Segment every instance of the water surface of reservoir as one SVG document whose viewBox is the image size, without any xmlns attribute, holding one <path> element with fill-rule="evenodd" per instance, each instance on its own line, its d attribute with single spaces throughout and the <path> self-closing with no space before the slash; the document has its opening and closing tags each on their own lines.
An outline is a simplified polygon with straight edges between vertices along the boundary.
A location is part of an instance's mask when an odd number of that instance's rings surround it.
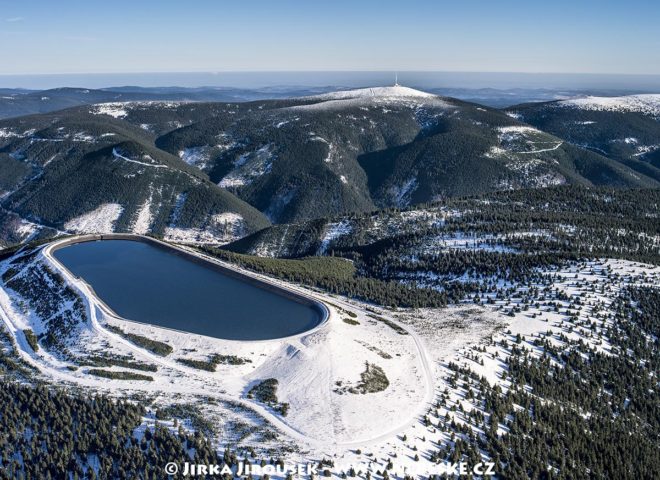
<svg viewBox="0 0 660 480">
<path fill-rule="evenodd" d="M 114 312 L 126 319 L 213 337 L 235 340 L 259 340 L 280 338 L 304 332 L 319 324 L 323 318 L 321 307 L 305 300 L 299 301 L 275 290 L 261 287 L 257 281 L 252 281 L 230 274 L 203 261 L 196 261 L 167 247 L 140 241 L 115 239 L 77 243 L 54 250 L 53 256 L 75 275 L 84 279 Z"/>
</svg>

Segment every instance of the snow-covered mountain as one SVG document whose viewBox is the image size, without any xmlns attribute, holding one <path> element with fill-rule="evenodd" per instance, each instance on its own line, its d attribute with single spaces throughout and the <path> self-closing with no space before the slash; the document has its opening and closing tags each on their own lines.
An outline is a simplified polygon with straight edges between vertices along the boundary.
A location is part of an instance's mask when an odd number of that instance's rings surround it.
<svg viewBox="0 0 660 480">
<path fill-rule="evenodd" d="M 573 144 L 590 150 L 618 161 L 643 175 L 660 181 L 660 94 L 641 94 L 636 95 L 613 97 L 599 97 L 591 96 L 551 102 L 526 104 L 509 108 L 507 112 L 519 120 L 529 123 L 542 130 L 553 134 Z"/>
<path fill-rule="evenodd" d="M 639 155 L 638 164 L 614 157 L 619 148 L 650 148 L 659 122 L 643 111 L 604 110 L 551 104 L 518 107 L 506 112 L 397 86 L 355 90 L 313 97 L 244 103 L 110 102 L 0 122 L 0 241 L 9 244 L 65 233 L 130 232 L 160 236 L 173 243 L 202 243 L 203 256 L 234 264 L 235 272 L 326 304 L 329 320 L 295 337 L 242 343 L 187 333 L 185 318 L 178 331 L 116 318 L 83 280 L 58 266 L 50 252 L 58 246 L 20 245 L 3 251 L 0 263 L 0 307 L 5 328 L 0 338 L 0 374 L 27 382 L 49 381 L 96 400 L 86 409 L 97 424 L 106 392 L 140 406 L 133 423 L 103 421 L 95 434 L 78 434 L 85 457 L 68 448 L 71 459 L 51 462 L 75 475 L 117 465 L 115 477 L 141 475 L 140 451 L 154 458 L 186 458 L 197 464 L 222 460 L 200 450 L 202 435 L 211 435 L 219 453 L 248 455 L 251 466 L 277 458 L 292 464 L 320 464 L 324 476 L 366 476 L 330 472 L 348 461 L 378 468 L 377 478 L 431 477 L 444 461 L 493 460 L 500 476 L 525 478 L 531 473 L 584 477 L 610 471 L 613 463 L 624 475 L 654 456 L 658 436 L 656 387 L 658 295 L 660 245 L 657 224 L 660 190 L 652 175 L 654 149 Z M 8 441 L 10 469 L 34 463 L 17 461 L 51 443 L 50 423 L 43 421 L 43 405 L 69 408 L 54 396 L 34 403 L 39 410 L 20 408 L 5 394 L 7 432 L 30 433 L 32 441 Z M 100 443 L 131 447 L 131 471 L 86 440 L 118 423 L 125 435 Z M 153 445 L 177 445 L 162 435 L 171 430 L 183 444 L 176 454 Z M 187 301 L 189 285 L 181 285 L 181 302 Z M 625 464 L 618 454 L 633 445 Z M 187 429 L 195 430 L 195 439 L 184 440 Z M 589 151 L 571 135 L 582 135 Z M 32 394 L 13 395 L 24 403 Z"/>
<path fill-rule="evenodd" d="M 347 99 L 360 98 L 419 98 L 431 98 L 436 97 L 436 95 L 400 85 L 387 86 L 356 89 L 332 92 L 306 98 L 313 98 L 325 100 Z"/>
<path fill-rule="evenodd" d="M 226 242 L 270 224 L 264 216 L 226 190 L 209 181 L 203 172 L 153 145 L 154 137 L 148 132 L 123 120 L 116 110 L 102 104 L 91 113 L 88 107 L 49 114 L 0 121 L 0 187 L 2 191 L 0 215 L 0 243 L 37 239 L 41 232 L 51 236 L 56 230 L 80 233 L 99 233 L 120 232 L 153 233 L 183 241 L 214 243 Z"/>
<path fill-rule="evenodd" d="M 169 152 L 194 161 L 217 183 L 258 208 L 274 222 L 281 223 L 391 206 L 399 207 L 449 196 L 512 188 L 539 187 L 567 183 L 627 185 L 656 185 L 653 181 L 594 153 L 578 149 L 553 136 L 515 120 L 500 111 L 400 86 L 387 86 L 336 92 L 293 100 L 232 105 L 223 111 L 161 136 L 156 143 Z"/>
<path fill-rule="evenodd" d="M 107 102 L 0 122 L 0 158 L 3 162 L 0 181 L 7 218 L 0 220 L 10 230 L 4 238 L 26 237 L 25 221 L 61 230 L 128 231 L 156 233 L 181 240 L 223 243 L 272 223 L 285 223 L 390 207 L 400 207 L 460 195 L 567 184 L 610 185 L 625 187 L 658 186 L 658 178 L 640 169 L 636 171 L 592 151 L 584 150 L 546 132 L 542 126 L 532 127 L 498 110 L 401 86 L 387 86 L 336 92 L 303 98 L 242 103 L 201 103 L 170 101 Z M 577 121 L 581 114 L 615 114 L 581 109 L 553 108 Z M 651 141 L 640 135 L 626 135 L 628 147 L 647 148 Z M 626 113 L 656 124 L 655 120 L 644 114 Z M 586 121 L 574 128 L 593 128 Z"/>
<path fill-rule="evenodd" d="M 660 116 L 660 94 L 641 94 L 639 95 L 634 95 L 614 97 L 605 97 L 591 96 L 569 99 L 556 102 L 556 106 L 566 107 L 570 107 L 593 111 L 622 112 L 632 112 L 641 113 L 657 117 Z"/>
</svg>

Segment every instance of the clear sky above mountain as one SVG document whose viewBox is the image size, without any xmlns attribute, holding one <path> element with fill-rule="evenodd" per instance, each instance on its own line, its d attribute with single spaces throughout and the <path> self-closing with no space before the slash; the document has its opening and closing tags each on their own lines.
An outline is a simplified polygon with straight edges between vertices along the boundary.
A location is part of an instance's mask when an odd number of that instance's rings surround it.
<svg viewBox="0 0 660 480">
<path fill-rule="evenodd" d="M 290 0 L 194 1 L 138 1 L 115 0 L 108 2 L 61 0 L 56 2 L 40 0 L 25 2 L 0 0 L 0 74 L 127 72 L 315 70 L 412 70 L 660 74 L 660 2 L 648 0 L 557 0 L 553 2 L 517 1 L 360 0 L 323 2 Z"/>
</svg>

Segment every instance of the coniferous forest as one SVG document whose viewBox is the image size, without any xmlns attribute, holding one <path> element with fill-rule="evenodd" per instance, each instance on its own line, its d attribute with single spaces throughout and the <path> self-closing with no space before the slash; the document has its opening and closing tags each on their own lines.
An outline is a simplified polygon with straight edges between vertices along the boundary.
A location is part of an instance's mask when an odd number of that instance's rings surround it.
<svg viewBox="0 0 660 480">
<path fill-rule="evenodd" d="M 429 470 L 419 480 L 440 480 L 433 468 L 446 463 L 493 462 L 496 479 L 660 479 L 660 284 L 660 198 L 658 104 L 645 111 L 619 111 L 567 108 L 555 102 L 497 109 L 396 86 L 298 98 L 236 102 L 228 92 L 207 92 L 194 98 L 125 90 L 52 91 L 52 96 L 14 92 L 0 101 L 0 120 L 0 375 L 0 479 L 162 479 L 168 461 L 235 465 L 240 458 L 261 465 L 311 457 L 325 477 L 367 480 L 413 479 L 408 466 L 423 463 Z M 317 325 L 292 338 L 270 338 L 279 344 L 253 343 L 241 349 L 221 336 L 213 339 L 119 318 L 93 302 L 82 277 L 69 276 L 49 260 L 47 242 L 85 233 L 147 235 L 224 264 L 243 274 L 268 276 L 270 282 L 316 299 L 332 310 L 330 333 Z M 390 426 L 417 412 L 411 423 L 381 444 L 335 451 L 330 443 L 315 451 L 304 444 L 306 421 L 315 425 L 310 434 L 336 439 L 376 411 L 387 412 L 376 420 Z M 344 457 L 387 465 L 378 471 L 330 472 Z M 226 103 L 187 101 L 217 98 L 222 94 Z M 374 432 L 364 425 L 355 438 Z"/>
</svg>

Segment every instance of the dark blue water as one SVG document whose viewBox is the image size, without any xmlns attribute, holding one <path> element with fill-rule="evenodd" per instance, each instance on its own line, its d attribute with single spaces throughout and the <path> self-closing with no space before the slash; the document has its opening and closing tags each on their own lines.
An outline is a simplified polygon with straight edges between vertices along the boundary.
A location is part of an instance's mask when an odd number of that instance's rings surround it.
<svg viewBox="0 0 660 480">
<path fill-rule="evenodd" d="M 91 285 L 100 298 L 122 318 L 224 339 L 239 340 L 261 340 L 285 337 L 309 330 L 321 321 L 322 313 L 312 305 L 307 305 L 199 263 L 161 247 L 138 241 L 126 240 L 102 240 L 71 245 L 55 251 L 53 256 L 75 275 L 82 278 Z"/>
</svg>

